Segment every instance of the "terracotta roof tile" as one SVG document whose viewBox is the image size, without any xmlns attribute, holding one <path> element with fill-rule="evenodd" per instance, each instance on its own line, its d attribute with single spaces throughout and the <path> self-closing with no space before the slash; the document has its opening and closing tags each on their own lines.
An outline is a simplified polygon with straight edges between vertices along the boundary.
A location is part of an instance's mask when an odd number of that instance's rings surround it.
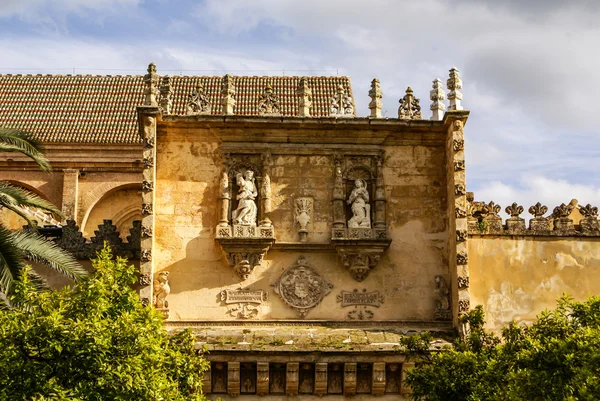
<svg viewBox="0 0 600 401">
<path fill-rule="evenodd" d="M 0 126 L 14 127 L 34 132 L 44 142 L 115 143 L 140 143 L 137 132 L 136 107 L 144 102 L 143 76 L 44 75 L 0 75 Z M 298 99 L 295 94 L 301 77 L 274 77 L 238 76 L 233 79 L 236 90 L 235 98 L 237 103 L 234 109 L 236 115 L 258 115 L 258 102 L 265 86 L 269 83 L 279 97 L 282 116 L 298 116 Z M 202 83 L 212 104 L 212 114 L 221 115 L 220 93 L 222 77 L 200 76 L 172 76 L 173 99 L 172 114 L 186 114 L 187 99 L 198 83 Z M 330 101 L 340 84 L 353 97 L 349 77 L 307 77 L 313 96 L 312 115 L 319 117 L 329 116 Z"/>
</svg>

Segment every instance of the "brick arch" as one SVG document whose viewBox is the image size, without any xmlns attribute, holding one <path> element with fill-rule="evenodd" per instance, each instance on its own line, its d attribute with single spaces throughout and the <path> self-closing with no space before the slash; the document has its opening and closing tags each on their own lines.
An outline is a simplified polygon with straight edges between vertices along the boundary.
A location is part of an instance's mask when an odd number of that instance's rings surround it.
<svg viewBox="0 0 600 401">
<path fill-rule="evenodd" d="M 21 187 L 33 193 L 43 199 L 49 202 L 51 202 L 49 198 L 43 191 L 38 188 L 24 182 L 16 180 L 2 180 L 5 182 L 15 186 Z"/>
<path fill-rule="evenodd" d="M 141 189 L 141 182 L 106 182 L 101 183 L 92 190 L 82 195 L 80 202 L 79 212 L 78 215 L 82 216 L 80 221 L 78 221 L 78 225 L 83 229 L 87 222 L 89 215 L 98 202 L 115 192 L 126 189 Z"/>
</svg>

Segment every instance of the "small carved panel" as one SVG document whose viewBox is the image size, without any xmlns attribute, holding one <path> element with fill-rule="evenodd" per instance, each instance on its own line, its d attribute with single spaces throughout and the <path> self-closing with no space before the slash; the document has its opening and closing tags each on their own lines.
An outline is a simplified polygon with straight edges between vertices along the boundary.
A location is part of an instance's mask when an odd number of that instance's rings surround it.
<svg viewBox="0 0 600 401">
<path fill-rule="evenodd" d="M 343 380 L 344 376 L 343 371 L 343 365 L 338 363 L 331 363 L 328 365 L 327 378 L 327 394 L 342 394 L 343 390 Z"/>
<path fill-rule="evenodd" d="M 337 297 L 337 302 L 341 302 L 342 307 L 354 306 L 354 309 L 347 314 L 348 319 L 353 320 L 369 320 L 373 318 L 374 314 L 368 307 L 380 307 L 384 300 L 384 296 L 379 291 L 367 292 L 367 289 L 363 289 L 361 293 L 356 288 L 353 292 L 343 291 Z"/>
<path fill-rule="evenodd" d="M 226 362 L 211 362 L 211 393 L 221 394 L 227 393 L 227 377 L 228 367 Z"/>
<path fill-rule="evenodd" d="M 300 367 L 299 376 L 299 385 L 298 392 L 301 394 L 313 394 L 315 386 L 315 365 L 311 363 L 302 363 Z"/>
<path fill-rule="evenodd" d="M 307 314 L 309 310 L 319 304 L 322 300 L 332 289 L 333 285 L 318 272 L 315 268 L 311 267 L 303 256 L 300 256 L 296 262 L 284 271 L 277 281 L 273 284 L 274 290 L 288 305 L 294 309 L 303 317 Z"/>
<path fill-rule="evenodd" d="M 400 364 L 396 363 L 387 363 L 386 366 L 386 378 L 385 393 L 400 393 L 401 373 Z"/>
<path fill-rule="evenodd" d="M 242 362 L 240 368 L 240 382 L 241 386 L 240 393 L 243 394 L 256 394 L 256 388 L 257 370 L 256 363 Z"/>
<path fill-rule="evenodd" d="M 372 376 L 373 372 L 372 370 L 373 366 L 369 363 L 357 363 L 356 380 L 356 394 L 370 394 L 371 392 Z"/>
<path fill-rule="evenodd" d="M 241 319 L 250 319 L 256 317 L 260 311 L 257 305 L 263 304 L 261 303 L 266 300 L 267 294 L 261 290 L 254 290 L 240 289 L 238 290 L 223 290 L 221 293 L 221 301 L 227 305 L 235 305 L 228 309 L 227 313 L 233 317 Z"/>
<path fill-rule="evenodd" d="M 282 363 L 271 363 L 269 371 L 269 394 L 284 394 L 286 387 L 286 365 Z"/>
</svg>

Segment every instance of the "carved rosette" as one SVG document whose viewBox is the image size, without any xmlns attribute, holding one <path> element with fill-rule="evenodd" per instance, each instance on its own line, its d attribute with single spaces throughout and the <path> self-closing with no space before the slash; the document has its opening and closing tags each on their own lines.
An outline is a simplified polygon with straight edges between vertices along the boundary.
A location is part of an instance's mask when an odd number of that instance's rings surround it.
<svg viewBox="0 0 600 401">
<path fill-rule="evenodd" d="M 301 317 L 305 317 L 308 312 L 319 304 L 325 296 L 331 292 L 333 285 L 325 278 L 321 275 L 319 271 L 312 267 L 304 257 L 300 256 L 297 261 L 285 270 L 276 282 L 272 285 L 276 293 L 280 296 L 282 300 L 297 312 Z"/>
</svg>

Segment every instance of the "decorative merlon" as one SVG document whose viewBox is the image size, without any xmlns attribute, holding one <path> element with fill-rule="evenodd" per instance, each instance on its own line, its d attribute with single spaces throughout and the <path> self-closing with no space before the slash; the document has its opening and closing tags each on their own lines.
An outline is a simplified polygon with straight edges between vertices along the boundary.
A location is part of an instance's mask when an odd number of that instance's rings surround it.
<svg viewBox="0 0 600 401">
<path fill-rule="evenodd" d="M 186 107 L 186 113 L 189 115 L 210 115 L 212 107 L 211 103 L 208 97 L 205 92 L 204 86 L 199 82 L 191 95 L 189 95 L 188 101 Z"/>
<path fill-rule="evenodd" d="M 407 120 L 416 119 L 422 119 L 421 110 L 419 103 L 419 99 L 415 98 L 413 94 L 413 90 L 409 86 L 406 90 L 406 94 L 403 98 L 399 100 L 400 105 L 398 109 L 398 118 Z"/>
<path fill-rule="evenodd" d="M 374 78 L 371 83 L 371 88 L 369 92 L 369 97 L 371 98 L 371 102 L 369 103 L 370 115 L 371 118 L 382 118 L 382 96 L 383 94 L 380 87 L 380 81 L 376 78 Z"/>
<path fill-rule="evenodd" d="M 445 106 L 443 102 L 445 98 L 445 93 L 443 89 L 443 85 L 442 81 L 437 77 L 433 82 L 432 90 L 430 92 L 430 99 L 432 102 L 430 106 L 430 110 L 432 111 L 432 115 L 431 120 L 437 121 L 442 120 L 445 110 Z"/>
<path fill-rule="evenodd" d="M 221 92 L 222 100 L 222 105 L 223 115 L 234 115 L 234 107 L 236 103 L 234 96 L 236 92 L 232 75 L 227 74 L 223 77 L 222 84 Z"/>
<path fill-rule="evenodd" d="M 258 108 L 258 114 L 266 116 L 281 116 L 280 110 L 279 97 L 275 94 L 271 85 L 267 85 L 264 90 L 259 99 Z"/>
<path fill-rule="evenodd" d="M 172 105 L 172 98 L 173 90 L 171 84 L 171 80 L 169 76 L 164 76 L 161 83 L 160 90 L 160 107 L 163 113 L 167 115 L 171 113 Z"/>
<path fill-rule="evenodd" d="M 455 68 L 451 68 L 449 72 L 449 78 L 447 81 L 447 88 L 449 91 L 447 97 L 449 101 L 448 111 L 460 110 L 464 110 L 461 104 L 462 98 L 462 81 L 459 75 L 459 70 Z"/>
<path fill-rule="evenodd" d="M 158 89 L 160 77 L 156 72 L 156 66 L 153 62 L 149 64 L 147 69 L 147 73 L 144 77 L 144 82 L 146 87 L 144 93 L 145 97 L 144 104 L 146 106 L 158 106 L 157 100 L 159 93 L 159 89 Z"/>
<path fill-rule="evenodd" d="M 330 104 L 330 115 L 337 117 L 354 117 L 354 109 L 352 99 L 350 96 L 346 95 L 346 91 L 342 85 L 338 86 L 337 94 L 331 99 Z"/>
<path fill-rule="evenodd" d="M 303 76 L 300 80 L 298 88 L 296 94 L 298 97 L 298 115 L 301 117 L 310 117 L 311 115 L 310 110 L 312 106 L 312 91 L 308 85 L 308 78 Z"/>
</svg>

